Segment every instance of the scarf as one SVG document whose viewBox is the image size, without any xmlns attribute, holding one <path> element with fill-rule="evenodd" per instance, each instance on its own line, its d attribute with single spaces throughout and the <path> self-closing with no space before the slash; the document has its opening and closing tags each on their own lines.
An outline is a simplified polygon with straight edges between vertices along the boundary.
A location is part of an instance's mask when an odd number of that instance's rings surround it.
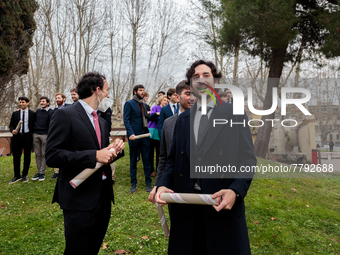
<svg viewBox="0 0 340 255">
<path fill-rule="evenodd" d="M 147 113 L 146 108 L 144 104 L 143 98 L 139 98 L 136 94 L 133 96 L 133 100 L 135 100 L 137 102 L 142 114 L 143 123 L 143 127 L 146 128 L 148 128 L 148 126 Z"/>
</svg>

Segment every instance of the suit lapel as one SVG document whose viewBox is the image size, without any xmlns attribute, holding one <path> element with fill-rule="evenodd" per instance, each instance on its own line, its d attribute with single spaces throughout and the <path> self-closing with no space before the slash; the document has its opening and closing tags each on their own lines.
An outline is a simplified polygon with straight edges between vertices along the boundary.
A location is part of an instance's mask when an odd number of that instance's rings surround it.
<svg viewBox="0 0 340 255">
<path fill-rule="evenodd" d="M 105 124 L 106 125 L 107 125 L 106 120 L 102 118 L 99 115 L 98 117 L 101 133 L 101 148 L 103 148 L 107 145 L 104 143 L 106 136 Z"/>
<path fill-rule="evenodd" d="M 75 104 L 74 106 L 76 109 L 78 113 L 78 114 L 83 121 L 85 125 L 89 130 L 92 136 L 96 143 L 97 148 L 99 149 L 99 145 L 95 130 L 87 114 L 81 104 L 79 103 L 80 104 Z M 99 119 L 99 116 L 98 117 Z"/>
</svg>

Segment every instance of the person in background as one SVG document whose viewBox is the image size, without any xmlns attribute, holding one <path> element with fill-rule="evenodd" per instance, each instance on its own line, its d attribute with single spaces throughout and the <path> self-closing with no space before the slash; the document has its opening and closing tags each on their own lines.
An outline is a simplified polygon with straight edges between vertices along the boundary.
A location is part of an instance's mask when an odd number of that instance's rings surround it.
<svg viewBox="0 0 340 255">
<path fill-rule="evenodd" d="M 64 93 L 59 92 L 55 94 L 55 98 L 57 105 L 54 109 L 53 111 L 54 113 L 58 110 L 64 108 L 68 106 L 70 106 L 70 104 L 66 104 L 65 101 L 66 101 L 66 97 Z M 58 178 L 59 172 L 59 168 L 54 168 L 54 173 L 50 180 L 54 180 L 54 179 Z M 61 122 L 60 124 L 62 124 Z"/>
<path fill-rule="evenodd" d="M 148 99 L 149 99 L 149 95 L 148 92 L 143 91 L 145 92 L 144 93 L 143 100 L 147 110 L 148 115 L 150 115 L 150 110 L 151 112 L 150 107 L 147 103 Z"/>
<path fill-rule="evenodd" d="M 143 100 L 144 90 L 144 86 L 140 84 L 134 86 L 133 91 L 133 99 L 127 101 L 124 106 L 123 113 L 124 124 L 127 132 L 127 136 L 129 140 L 130 160 L 130 179 L 131 184 L 130 193 L 135 193 L 137 188 L 137 156 L 139 146 L 141 151 L 145 178 L 146 188 L 146 192 L 150 192 L 152 190 L 151 183 L 152 181 L 150 177 L 150 166 L 149 157 L 150 141 L 149 137 L 136 140 L 135 136 L 149 133 L 148 128 L 148 118 L 147 114 L 146 107 Z"/>
<path fill-rule="evenodd" d="M 158 128 L 159 126 L 159 136 L 161 137 L 162 130 L 163 124 L 165 120 L 166 119 L 171 116 L 178 113 L 179 107 L 178 100 L 178 96 L 176 93 L 176 92 L 175 88 L 170 88 L 167 92 L 167 96 L 170 102 L 169 103 L 169 104 L 161 109 L 161 113 L 160 114 Z"/>
<path fill-rule="evenodd" d="M 79 100 L 79 96 L 77 92 L 77 89 L 76 88 L 72 88 L 70 91 L 72 100 L 73 100 L 73 105 Z"/>
<path fill-rule="evenodd" d="M 165 92 L 163 91 L 159 91 L 158 93 L 158 97 L 163 96 L 161 95 L 165 95 Z"/>
<path fill-rule="evenodd" d="M 33 137 L 33 145 L 35 153 L 36 159 L 36 163 L 38 172 L 35 176 L 30 179 L 35 180 L 44 181 L 45 179 L 46 166 L 45 155 L 45 149 L 46 145 L 49 126 L 51 117 L 53 113 L 53 110 L 49 108 L 50 100 L 48 97 L 44 96 L 40 98 L 40 102 L 41 108 L 36 111 L 36 120 L 34 128 Z"/>
<path fill-rule="evenodd" d="M 13 154 L 14 178 L 8 184 L 12 184 L 22 180 L 22 182 L 29 182 L 27 177 L 31 160 L 31 155 L 33 140 L 33 133 L 35 121 L 36 116 L 34 111 L 28 109 L 29 103 L 29 99 L 26 97 L 19 97 L 18 100 L 19 102 L 20 110 L 13 112 L 11 117 L 10 126 L 9 124 L 10 131 L 13 135 L 11 139 L 11 147 Z M 20 170 L 22 150 L 24 150 L 24 165 L 22 175 L 20 175 Z M 17 132 L 16 128 L 20 120 L 22 123 L 19 130 Z"/>
<path fill-rule="evenodd" d="M 150 175 L 151 177 L 155 177 L 154 159 L 154 151 L 156 148 L 156 169 L 157 169 L 159 161 L 160 147 L 160 139 L 159 135 L 158 126 L 159 117 L 161 110 L 161 108 L 167 105 L 168 105 L 168 100 L 166 96 L 160 96 L 158 99 L 158 105 L 152 107 L 151 112 L 151 114 L 149 118 L 150 121 L 148 125 L 148 128 L 151 135 L 150 140 L 150 150 L 149 154 L 150 170 Z"/>
</svg>

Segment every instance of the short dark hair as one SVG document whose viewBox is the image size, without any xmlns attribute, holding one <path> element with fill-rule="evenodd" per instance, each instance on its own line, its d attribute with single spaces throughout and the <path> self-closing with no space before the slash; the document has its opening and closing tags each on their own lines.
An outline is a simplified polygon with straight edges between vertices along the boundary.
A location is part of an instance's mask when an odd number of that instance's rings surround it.
<svg viewBox="0 0 340 255">
<path fill-rule="evenodd" d="M 212 74 L 214 78 L 222 78 L 222 76 L 221 72 L 218 72 L 216 67 L 214 63 L 210 61 L 200 60 L 198 60 L 194 62 L 187 71 L 186 76 L 188 85 L 189 83 L 190 85 L 190 80 L 194 74 L 195 72 L 195 68 L 198 66 L 203 64 L 208 66 L 209 67 L 210 67 Z"/>
<path fill-rule="evenodd" d="M 105 76 L 97 72 L 89 72 L 85 74 L 84 74 L 79 81 L 76 88 L 80 99 L 82 99 L 90 97 L 96 89 L 98 86 L 102 91 L 104 84 L 104 80 L 106 80 Z"/>
<path fill-rule="evenodd" d="M 163 91 L 159 91 L 158 94 L 160 94 L 160 93 L 164 95 L 165 95 L 165 92 Z"/>
<path fill-rule="evenodd" d="M 19 101 L 23 100 L 26 101 L 27 104 L 29 101 L 30 100 L 26 97 L 22 96 L 18 98 L 18 102 Z"/>
<path fill-rule="evenodd" d="M 50 99 L 48 97 L 44 96 L 43 96 L 41 97 L 40 97 L 39 101 L 40 101 L 44 99 L 45 99 L 47 103 L 50 103 Z"/>
<path fill-rule="evenodd" d="M 70 91 L 70 93 L 74 92 L 77 93 L 77 89 L 76 88 L 72 88 Z"/>
<path fill-rule="evenodd" d="M 190 90 L 190 85 L 186 83 L 188 82 L 186 80 L 182 80 L 176 87 L 176 94 L 180 95 L 181 94 L 183 90 L 187 89 Z"/>
<path fill-rule="evenodd" d="M 168 88 L 167 95 L 168 99 L 169 98 L 174 94 L 176 93 L 176 92 L 175 88 L 170 88 L 169 90 Z"/>
<path fill-rule="evenodd" d="M 144 86 L 140 84 L 136 85 L 135 85 L 133 89 L 133 95 L 135 94 L 134 92 L 138 93 L 137 92 L 139 88 L 145 89 L 144 88 Z"/>
<path fill-rule="evenodd" d="M 227 97 L 227 92 L 222 92 L 218 93 L 219 96 L 222 97 Z"/>
</svg>

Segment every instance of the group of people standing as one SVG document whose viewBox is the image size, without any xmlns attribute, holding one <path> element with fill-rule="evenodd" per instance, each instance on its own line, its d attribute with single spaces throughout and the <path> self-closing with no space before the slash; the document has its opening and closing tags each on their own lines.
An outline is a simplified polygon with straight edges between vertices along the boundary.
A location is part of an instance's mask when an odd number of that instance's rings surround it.
<svg viewBox="0 0 340 255">
<path fill-rule="evenodd" d="M 157 105 L 149 109 L 144 100 L 144 85 L 136 85 L 132 92 L 133 98 L 125 103 L 123 111 L 130 153 L 130 173 L 131 183 L 130 194 L 137 191 L 137 157 L 141 153 L 143 164 L 146 187 L 151 202 L 164 206 L 168 203 L 160 198 L 161 193 L 178 193 L 213 194 L 212 198 L 219 198 L 220 204 L 215 206 L 184 204 L 172 204 L 169 211 L 171 223 L 168 253 L 177 255 L 186 254 L 204 255 L 209 254 L 245 255 L 251 254 L 246 221 L 244 199 L 252 181 L 252 175 L 242 176 L 238 171 L 229 175 L 205 179 L 192 177 L 190 171 L 194 165 L 200 165 L 206 162 L 223 166 L 232 165 L 238 170 L 243 166 L 255 166 L 256 162 L 250 128 L 239 123 L 248 122 L 246 114 L 233 116 L 233 105 L 227 93 L 227 101 L 217 105 L 211 96 L 203 102 L 202 95 L 207 92 L 211 95 L 216 82 L 222 75 L 210 61 L 198 60 L 193 63 L 186 72 L 186 79 L 180 82 L 175 89 L 169 90 L 166 97 L 160 95 Z M 109 145 L 109 127 L 103 118 L 98 118 L 98 110 L 102 110 L 107 103 L 109 86 L 104 75 L 92 71 L 84 75 L 79 81 L 76 88 L 80 99 L 73 106 L 54 112 L 50 120 L 46 148 L 46 161 L 48 166 L 60 169 L 53 200 L 59 204 L 64 216 L 64 227 L 66 244 L 64 254 L 97 254 L 105 235 L 111 215 L 111 205 L 114 201 L 112 182 L 107 177 L 112 175 L 110 164 L 124 155 L 124 141 L 117 139 Z M 27 126 L 27 118 L 28 114 L 24 115 L 26 100 L 21 98 L 20 103 L 21 110 L 17 113 L 11 129 L 13 136 L 18 135 L 15 130 L 18 121 L 23 119 L 21 134 L 23 140 L 25 133 L 34 130 L 33 126 Z M 76 189 L 68 183 L 86 168 L 95 168 L 98 162 L 104 165 L 95 172 Z M 155 185 L 152 189 L 150 152 L 150 148 L 159 146 L 159 152 Z M 213 126 L 214 119 L 223 119 L 238 124 L 231 127 L 227 125 Z M 140 135 L 151 133 L 151 139 L 147 137 L 138 139 Z M 36 123 L 34 113 L 29 112 L 29 118 Z M 203 103 L 206 103 L 206 114 L 203 110 Z"/>
</svg>

